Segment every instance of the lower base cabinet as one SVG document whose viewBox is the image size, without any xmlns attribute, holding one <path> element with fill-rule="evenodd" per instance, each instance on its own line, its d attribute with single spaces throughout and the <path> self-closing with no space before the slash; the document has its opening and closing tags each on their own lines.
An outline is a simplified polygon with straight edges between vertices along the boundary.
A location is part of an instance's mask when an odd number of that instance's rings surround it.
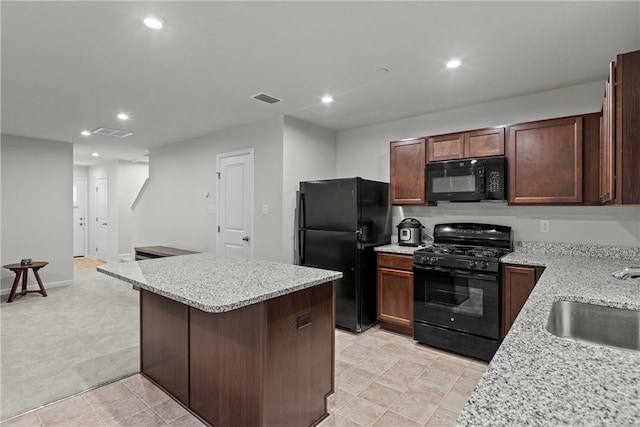
<svg viewBox="0 0 640 427">
<path fill-rule="evenodd" d="M 535 286 L 545 267 L 535 266 L 528 266 L 505 264 L 502 267 L 502 307 L 501 338 L 505 337 Z"/>
<path fill-rule="evenodd" d="M 380 252 L 377 257 L 378 266 L 377 273 L 377 294 L 378 299 L 377 316 L 382 328 L 413 336 L 413 303 L 414 299 L 413 290 L 413 260 L 411 255 L 384 254 Z"/>
<path fill-rule="evenodd" d="M 141 289 L 141 370 L 143 374 L 169 393 L 202 420 L 213 426 L 300 426 L 315 425 L 328 416 L 326 397 L 334 391 L 334 336 L 335 314 L 334 283 L 330 282 L 223 313 L 208 313 Z"/>
</svg>

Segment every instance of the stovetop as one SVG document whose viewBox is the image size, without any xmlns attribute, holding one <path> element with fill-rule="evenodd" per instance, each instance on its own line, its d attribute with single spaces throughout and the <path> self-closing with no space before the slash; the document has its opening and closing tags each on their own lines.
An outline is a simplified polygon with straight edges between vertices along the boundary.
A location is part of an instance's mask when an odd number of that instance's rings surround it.
<svg viewBox="0 0 640 427">
<path fill-rule="evenodd" d="M 434 228 L 434 245 L 414 251 L 414 266 L 423 267 L 436 267 L 491 272 L 495 273 L 499 272 L 499 261 L 501 257 L 511 252 L 513 239 L 510 227 L 487 224 L 463 223 L 454 223 L 450 224 L 437 224 Z"/>
<path fill-rule="evenodd" d="M 436 244 L 416 251 L 425 254 L 430 254 L 451 257 L 451 256 L 458 257 L 463 257 L 478 258 L 496 260 L 510 252 L 510 251 L 503 249 L 479 246 L 465 246 L 441 244 Z"/>
</svg>

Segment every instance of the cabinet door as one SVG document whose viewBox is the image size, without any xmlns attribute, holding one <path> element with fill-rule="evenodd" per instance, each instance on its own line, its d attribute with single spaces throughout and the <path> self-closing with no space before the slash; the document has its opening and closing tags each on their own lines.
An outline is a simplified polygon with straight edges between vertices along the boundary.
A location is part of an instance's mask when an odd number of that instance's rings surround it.
<svg viewBox="0 0 640 427">
<path fill-rule="evenodd" d="M 615 63 L 611 62 L 609 68 L 609 78 L 605 87 L 605 95 L 603 100 L 602 109 L 600 145 L 600 203 L 608 203 L 613 201 L 614 197 L 614 168 L 615 164 L 614 151 L 615 136 L 614 132 L 615 128 L 615 91 L 613 91 L 615 75 Z"/>
<path fill-rule="evenodd" d="M 426 143 L 424 139 L 406 141 L 395 141 L 390 143 L 390 196 L 391 204 L 396 205 L 417 205 L 426 203 L 425 192 L 425 181 Z"/>
<path fill-rule="evenodd" d="M 453 134 L 437 136 L 428 138 L 427 161 L 430 162 L 457 159 L 464 158 L 465 133 L 459 133 L 457 134 Z"/>
<path fill-rule="evenodd" d="M 468 132 L 465 142 L 465 157 L 468 158 L 494 156 L 499 156 L 504 155 L 504 128 L 500 128 L 496 129 L 488 129 Z"/>
<path fill-rule="evenodd" d="M 378 294 L 378 320 L 388 322 L 396 325 L 413 328 L 413 273 L 406 271 L 396 270 L 385 268 L 378 268 L 378 276 L 377 280 Z"/>
<path fill-rule="evenodd" d="M 615 83 L 612 92 L 616 92 L 614 96 L 615 114 L 614 120 L 615 148 L 614 160 L 615 164 L 615 204 L 631 204 L 636 205 L 640 204 L 640 175 L 638 171 L 640 167 L 640 50 L 637 51 L 618 55 L 615 68 Z"/>
<path fill-rule="evenodd" d="M 181 303 L 140 288 L 140 309 L 141 327 L 140 331 L 141 353 L 141 371 L 159 384 L 185 405 L 189 405 L 189 307 Z"/>
<path fill-rule="evenodd" d="M 525 303 L 533 289 L 544 268 L 542 267 L 536 267 L 504 265 L 502 271 L 503 302 L 502 300 L 503 313 L 501 338 L 506 335 Z"/>
<path fill-rule="evenodd" d="M 509 159 L 509 204 L 542 204 L 549 203 L 566 204 L 581 203 L 583 199 L 583 142 L 581 117 L 566 118 L 527 123 L 509 127 L 508 155 Z"/>
</svg>

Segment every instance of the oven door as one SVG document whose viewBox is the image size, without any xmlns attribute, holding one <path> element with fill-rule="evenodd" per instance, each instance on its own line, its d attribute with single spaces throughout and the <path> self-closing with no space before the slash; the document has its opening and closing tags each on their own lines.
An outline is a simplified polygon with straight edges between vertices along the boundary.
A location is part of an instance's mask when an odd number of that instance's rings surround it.
<svg viewBox="0 0 640 427">
<path fill-rule="evenodd" d="M 462 161 L 452 161 L 429 164 L 426 165 L 426 197 L 428 201 L 479 201 L 485 199 L 485 168 L 469 160 Z"/>
<path fill-rule="evenodd" d="M 416 321 L 492 339 L 499 339 L 499 320 L 500 306 L 499 275 L 435 267 L 424 267 L 414 265 L 414 320 Z"/>
</svg>

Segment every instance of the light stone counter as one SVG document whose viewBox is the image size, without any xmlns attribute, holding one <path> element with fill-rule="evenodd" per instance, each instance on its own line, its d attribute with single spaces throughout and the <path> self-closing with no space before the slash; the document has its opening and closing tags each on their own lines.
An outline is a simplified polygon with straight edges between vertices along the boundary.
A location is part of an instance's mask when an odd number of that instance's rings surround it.
<svg viewBox="0 0 640 427">
<path fill-rule="evenodd" d="M 211 253 L 198 253 L 198 254 L 170 257 L 123 263 L 109 263 L 96 268 L 100 272 L 125 281 L 146 290 L 204 311 L 214 313 L 225 312 L 342 278 L 341 272 L 306 267 L 259 260 L 227 257 L 219 257 Z"/>
<path fill-rule="evenodd" d="M 556 300 L 567 300 L 640 310 L 640 279 L 616 280 L 609 273 L 627 266 L 640 265 L 640 248 L 600 248 L 583 245 L 579 246 L 519 243 L 515 251 L 502 259 L 503 263 L 544 266 L 545 270 L 528 300 L 457 420 L 456 426 L 595 425 L 640 426 L 640 353 L 560 339 L 546 331 L 545 327 L 552 303 Z"/>
<path fill-rule="evenodd" d="M 373 251 L 384 253 L 389 253 L 403 255 L 413 255 L 416 250 L 426 248 L 424 247 L 431 246 L 432 242 L 424 242 L 419 246 L 402 246 L 397 243 L 389 244 L 375 247 Z"/>
</svg>

